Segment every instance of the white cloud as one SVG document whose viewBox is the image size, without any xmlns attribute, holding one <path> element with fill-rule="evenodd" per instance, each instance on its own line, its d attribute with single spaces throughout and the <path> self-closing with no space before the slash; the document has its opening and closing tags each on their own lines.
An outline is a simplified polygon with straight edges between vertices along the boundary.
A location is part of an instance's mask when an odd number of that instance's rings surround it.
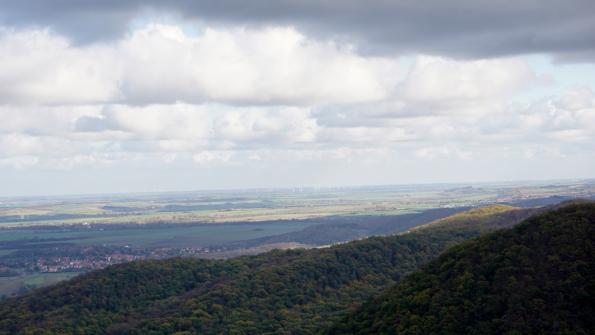
<svg viewBox="0 0 595 335">
<path fill-rule="evenodd" d="M 190 36 L 174 25 L 150 25 L 142 29 L 134 31 L 119 41 L 104 45 L 74 46 L 67 40 L 46 30 L 17 31 L 5 28 L 0 31 L 0 81 L 4 84 L 0 89 L 0 103 L 37 104 L 126 103 L 130 104 L 173 103 L 177 101 L 270 104 L 304 104 L 377 100 L 387 97 L 399 77 L 397 62 L 390 59 L 358 56 L 350 46 L 311 40 L 292 28 L 234 29 L 207 29 L 199 36 Z"/>
<path fill-rule="evenodd" d="M 79 168 L 125 168 L 146 166 L 206 170 L 222 166 L 241 175 L 241 168 L 269 171 L 281 166 L 297 173 L 329 169 L 367 171 L 370 164 L 397 171 L 401 163 L 416 171 L 409 159 L 431 169 L 427 160 L 459 164 L 477 164 L 490 159 L 535 161 L 595 153 L 595 95 L 590 88 L 581 88 L 525 103 L 513 102 L 518 94 L 540 82 L 527 62 L 518 58 L 463 61 L 429 56 L 417 56 L 407 73 L 398 68 L 399 59 L 378 58 L 359 54 L 351 46 L 311 39 L 292 28 L 229 28 L 207 29 L 194 36 L 172 25 L 147 25 L 116 41 L 101 45 L 72 45 L 66 39 L 45 30 L 2 30 L 0 34 L 0 82 L 8 84 L 0 86 L 0 165 L 23 169 L 53 169 L 73 171 Z"/>
<path fill-rule="evenodd" d="M 446 135 L 460 132 L 465 125 L 482 123 L 485 118 L 503 113 L 511 99 L 528 88 L 541 85 L 541 81 L 524 60 L 515 58 L 463 61 L 421 55 L 416 57 L 407 74 L 395 87 L 389 98 L 375 102 L 325 106 L 316 111 L 316 115 L 321 118 L 319 124 L 337 127 L 360 127 L 364 126 L 381 127 L 387 124 L 408 124 L 405 132 L 412 133 L 417 130 L 407 128 L 412 125 L 420 125 L 427 136 Z"/>
<path fill-rule="evenodd" d="M 192 156 L 193 161 L 200 164 L 219 163 L 227 163 L 232 157 L 233 153 L 229 151 L 210 151 L 206 150 L 197 153 Z"/>
<path fill-rule="evenodd" d="M 560 96 L 539 100 L 527 106 L 509 105 L 497 113 L 476 117 L 438 114 L 415 117 L 392 117 L 374 125 L 351 126 L 329 126 L 319 122 L 319 115 L 304 107 L 248 107 L 207 104 L 199 105 L 183 104 L 136 106 L 119 105 L 23 108 L 20 115 L 18 106 L 3 106 L 0 110 L 0 147 L 3 158 L 33 156 L 41 158 L 35 163 L 47 166 L 71 166 L 84 165 L 82 157 L 94 157 L 99 161 L 144 159 L 143 156 L 160 155 L 160 160 L 168 163 L 185 161 L 206 162 L 213 164 L 248 161 L 266 161 L 267 156 L 262 150 L 287 150 L 298 161 L 311 157 L 327 158 L 353 156 L 361 150 L 383 149 L 413 151 L 416 157 L 433 159 L 444 158 L 467 160 L 476 157 L 475 152 L 495 150 L 499 148 L 521 146 L 525 143 L 540 143 L 544 146 L 568 143 L 559 149 L 561 153 L 593 150 L 595 139 L 595 128 L 592 90 L 576 89 Z M 57 162 L 78 156 L 74 164 Z M 534 155 L 544 155 L 545 151 L 537 150 Z M 282 159 L 292 159 L 289 154 Z M 359 157 L 370 157 L 369 153 Z"/>
<path fill-rule="evenodd" d="M 540 136 L 564 142 L 587 142 L 595 143 L 595 94 L 591 89 L 583 87 L 579 87 L 563 93 L 559 96 L 546 98 L 537 101 L 517 111 L 518 127 L 525 133 L 531 133 L 535 136 Z M 513 114 L 512 118 L 514 121 L 515 117 Z"/>
<path fill-rule="evenodd" d="M 120 44 L 128 67 L 123 82 L 124 93 L 130 100 L 147 101 L 171 101 L 175 99 L 190 101 L 212 100 L 222 102 L 283 103 L 302 104 L 306 103 L 347 102 L 381 99 L 387 96 L 398 77 L 396 62 L 379 58 L 364 58 L 355 54 L 350 47 L 310 40 L 292 28 L 267 28 L 260 30 L 234 29 L 224 30 L 206 29 L 204 33 L 196 37 L 187 36 L 178 27 L 153 25 L 132 34 Z"/>
<path fill-rule="evenodd" d="M 32 136 L 16 133 L 18 134 L 7 134 L 0 136 L 0 156 L 11 157 L 9 156 L 24 155 L 30 155 L 41 154 L 43 151 L 43 147 L 38 138 Z"/>
<path fill-rule="evenodd" d="M 319 130 L 315 120 L 311 117 L 309 109 L 305 108 L 243 108 L 233 109 L 219 114 L 215 116 L 214 125 L 214 133 L 216 138 L 222 140 L 243 142 L 256 141 L 273 141 L 289 143 L 306 142 L 311 142 L 315 140 Z"/>
<path fill-rule="evenodd" d="M 472 159 L 473 155 L 471 151 L 463 150 L 462 149 L 450 146 L 436 146 L 432 147 L 424 147 L 420 148 L 415 151 L 415 156 L 426 159 L 446 158 L 453 157 L 462 160 L 468 160 Z"/>
<path fill-rule="evenodd" d="M 55 35 L 46 30 L 38 30 L 16 31 L 4 28 L 0 28 L 0 90 L 0 103 L 43 104 L 74 104 L 100 102 L 118 99 L 118 84 L 119 68 L 114 50 L 100 46 L 91 46 L 84 48 L 73 48 L 65 38 Z"/>
<path fill-rule="evenodd" d="M 537 80 L 535 75 L 527 63 L 517 58 L 464 61 L 457 61 L 438 57 L 418 56 L 400 90 L 400 98 L 409 101 L 420 101 L 426 104 L 436 102 L 443 106 L 450 102 L 458 107 L 462 104 L 484 100 L 501 99 L 516 94 L 521 90 Z"/>
<path fill-rule="evenodd" d="M 174 104 L 172 105 L 153 105 L 142 107 L 134 107 L 122 105 L 116 105 L 107 107 L 103 112 L 103 121 L 108 129 L 122 131 L 130 134 L 136 139 L 161 139 L 165 140 L 184 139 L 204 140 L 210 136 L 211 121 L 208 109 L 201 106 L 196 106 L 184 104 Z"/>
<path fill-rule="evenodd" d="M 36 167 L 38 164 L 40 159 L 35 156 L 18 156 L 16 157 L 0 158 L 0 166 L 8 166 L 13 168 L 20 169 L 32 167 Z"/>
<path fill-rule="evenodd" d="M 82 117 L 96 117 L 101 114 L 102 106 L 98 105 L 78 105 L 56 106 L 50 106 L 20 105 L 9 104 L 5 105 L 0 105 L 0 133 L 17 132 L 31 132 L 38 135 L 42 134 L 71 133 L 77 120 Z"/>
</svg>

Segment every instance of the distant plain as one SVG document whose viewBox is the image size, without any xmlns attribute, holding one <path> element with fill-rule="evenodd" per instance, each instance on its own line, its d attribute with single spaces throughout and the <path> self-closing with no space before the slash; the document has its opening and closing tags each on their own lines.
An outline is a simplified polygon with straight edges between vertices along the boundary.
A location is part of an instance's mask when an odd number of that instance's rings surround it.
<svg viewBox="0 0 595 335">
<path fill-rule="evenodd" d="M 7 295 L 66 279 L 82 272 L 67 263 L 71 261 L 89 262 L 120 253 L 143 258 L 182 256 L 225 258 L 262 252 L 273 248 L 318 247 L 367 237 L 400 233 L 469 208 L 499 203 L 523 207 L 530 207 L 550 204 L 573 198 L 595 198 L 595 180 L 514 183 L 497 183 L 470 185 L 447 184 L 355 187 L 347 188 L 305 188 L 262 190 L 213 191 L 176 193 L 66 196 L 62 197 L 0 198 L 0 270 L 4 269 L 4 276 L 0 276 L 0 295 Z M 35 263 L 43 260 L 68 266 L 55 273 L 39 270 Z"/>
</svg>

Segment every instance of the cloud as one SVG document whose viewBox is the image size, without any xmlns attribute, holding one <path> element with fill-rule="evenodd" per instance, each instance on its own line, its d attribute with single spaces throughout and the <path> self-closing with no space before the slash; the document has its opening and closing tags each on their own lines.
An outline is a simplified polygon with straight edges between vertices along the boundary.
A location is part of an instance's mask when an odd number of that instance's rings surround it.
<svg viewBox="0 0 595 335">
<path fill-rule="evenodd" d="M 543 97 L 517 101 L 518 96 L 542 85 L 542 80 L 524 59 L 517 57 L 470 60 L 424 55 L 405 59 L 358 53 L 356 46 L 341 41 L 316 39 L 296 28 L 280 27 L 213 27 L 191 33 L 180 26 L 165 24 L 145 24 L 114 40 L 88 44 L 76 44 L 49 29 L 3 30 L 0 36 L 0 79 L 11 84 L 0 88 L 0 164 L 4 168 L 80 171 L 91 168 L 111 170 L 150 167 L 154 168 L 241 171 L 245 169 L 269 171 L 282 166 L 293 173 L 330 169 L 365 171 L 371 164 L 398 167 L 401 162 L 416 161 L 428 164 L 428 160 L 471 163 L 496 158 L 504 161 L 514 159 L 533 160 L 586 156 L 594 152 L 595 134 L 594 92 L 588 86 Z"/>
<path fill-rule="evenodd" d="M 220 163 L 225 163 L 229 161 L 232 156 L 232 153 L 228 151 L 202 151 L 197 153 L 192 156 L 193 161 L 199 164 Z"/>
<path fill-rule="evenodd" d="M 76 104 L 117 103 L 145 105 L 150 104 L 184 102 L 196 103 L 213 102 L 236 104 L 285 104 L 298 105 L 328 103 L 345 103 L 383 99 L 388 95 L 399 78 L 397 62 L 386 58 L 357 56 L 350 46 L 309 39 L 293 28 L 235 29 L 207 29 L 199 36 L 189 36 L 177 26 L 152 24 L 137 30 L 112 43 L 81 46 L 73 45 L 65 38 L 45 30 L 0 30 L 0 81 L 4 84 L 0 89 L 0 104 Z"/>
<path fill-rule="evenodd" d="M 0 136 L 0 151 L 2 156 L 6 156 L 8 157 L 16 155 L 31 155 L 38 154 L 42 153 L 42 147 L 38 138 L 22 134 L 8 134 Z"/>
<path fill-rule="evenodd" d="M 84 117 L 93 118 L 100 116 L 102 105 L 77 105 L 55 106 L 21 105 L 8 104 L 4 105 L 0 104 L 0 133 L 21 132 L 33 135 L 38 135 L 62 133 L 70 133 L 73 129 L 77 120 Z"/>
<path fill-rule="evenodd" d="M 284 107 L 280 108 L 245 108 L 232 110 L 216 116 L 214 122 L 214 136 L 223 140 L 240 142 L 244 143 L 257 141 L 268 145 L 272 145 L 276 142 L 280 144 L 311 142 L 315 141 L 319 130 L 315 119 L 311 117 L 309 109 L 305 108 L 291 108 Z"/>
<path fill-rule="evenodd" d="M 295 26 L 313 36 L 342 39 L 358 45 L 361 50 L 378 53 L 419 53 L 459 58 L 484 58 L 524 54 L 545 53 L 557 55 L 568 61 L 595 61 L 592 57 L 595 47 L 595 5 L 591 0 L 495 1 L 456 0 L 446 2 L 439 0 L 417 2 L 376 0 L 363 2 L 355 0 L 341 1 L 336 0 L 326 1 L 257 0 L 248 2 L 239 0 L 201 1 L 176 0 L 167 2 L 159 1 L 59 1 L 25 0 L 0 2 L 3 9 L 0 15 L 0 22 L 18 27 L 47 26 L 82 43 L 120 38 L 128 31 L 133 23 L 147 17 L 159 17 L 213 25 L 252 26 Z"/>
<path fill-rule="evenodd" d="M 516 94 L 538 80 L 536 76 L 525 61 L 512 58 L 470 61 L 457 61 L 438 57 L 418 56 L 399 92 L 399 98 L 409 102 L 428 104 L 437 103 L 443 108 L 449 105 L 459 109 L 466 103 L 474 103 L 480 100 L 501 100 Z"/>
<path fill-rule="evenodd" d="M 72 48 L 64 37 L 53 35 L 47 30 L 37 30 L 17 31 L 0 27 L 0 81 L 2 85 L 0 89 L 0 103 L 76 104 L 103 102 L 118 99 L 118 68 L 116 60 L 117 56 L 109 48 L 90 46 L 83 49 Z"/>
<path fill-rule="evenodd" d="M 40 159 L 35 156 L 18 156 L 16 157 L 0 158 L 0 166 L 7 166 L 18 169 L 22 169 L 26 168 L 37 167 L 39 163 Z"/>
<path fill-rule="evenodd" d="M 316 140 L 319 129 L 308 108 L 276 106 L 243 107 L 212 104 L 204 104 L 198 105 L 177 103 L 142 106 L 118 105 L 107 105 L 102 107 L 97 115 L 90 116 L 82 115 L 70 122 L 74 124 L 72 137 L 80 139 L 149 142 L 154 142 L 162 149 L 183 150 L 199 147 L 244 148 L 257 146 L 284 146 L 312 142 Z M 68 132 L 68 128 L 57 132 Z"/>
<path fill-rule="evenodd" d="M 534 119 L 533 124 L 544 134 L 549 137 L 558 141 L 581 143 L 595 143 L 595 93 L 589 88 L 581 87 L 567 92 L 561 96 L 542 100 L 527 109 L 526 113 L 530 113 L 534 115 Z"/>
<path fill-rule="evenodd" d="M 421 114 L 383 114 L 382 119 L 376 114 L 344 112 L 343 123 L 333 123 L 322 117 L 327 114 L 313 107 L 261 106 L 248 107 L 217 104 L 158 104 L 139 106 L 119 104 L 54 106 L 0 106 L 0 151 L 6 165 L 23 167 L 36 165 L 64 169 L 89 164 L 154 159 L 167 163 L 193 162 L 202 165 L 271 163 L 283 152 L 282 161 L 297 161 L 356 157 L 361 160 L 391 152 L 409 152 L 417 158 L 471 160 L 478 158 L 477 152 L 503 153 L 510 148 L 534 151 L 537 156 L 544 154 L 545 150 L 534 150 L 537 143 L 544 147 L 556 147 L 562 153 L 589 153 L 595 149 L 595 95 L 590 88 L 580 87 L 557 96 L 539 99 L 529 104 L 501 104 L 498 109 L 479 110 L 489 101 L 502 99 L 480 94 L 460 94 L 461 106 L 476 106 L 477 113 L 444 112 L 441 108 L 440 98 L 451 102 L 451 95 L 439 96 L 431 95 L 437 109 Z M 403 106 L 413 104 L 408 95 L 404 95 Z M 460 78 L 479 78 L 461 73 Z M 501 96 L 506 97 L 509 93 L 504 89 Z M 471 73 L 477 68 L 470 63 Z M 418 71 L 411 71 L 407 79 Z M 450 78 L 450 85 L 457 86 Z M 460 72 L 467 68 L 461 65 Z"/>
<path fill-rule="evenodd" d="M 176 139 L 190 139 L 199 140 L 208 138 L 211 126 L 210 117 L 208 111 L 201 106 L 196 106 L 184 104 L 174 104 L 172 105 L 152 105 L 141 107 L 122 105 L 112 105 L 105 107 L 102 113 L 106 124 L 109 125 L 106 130 L 122 131 L 128 134 L 134 139 L 143 139 L 156 140 L 165 139 L 169 140 Z"/>
<path fill-rule="evenodd" d="M 448 146 L 437 146 L 433 147 L 423 147 L 415 151 L 415 156 L 426 159 L 447 158 L 453 156 L 456 158 L 463 160 L 470 160 L 472 157 L 472 152 L 463 150 L 459 148 Z"/>
<path fill-rule="evenodd" d="M 406 120 L 394 121 L 396 119 L 419 118 L 415 122 L 419 124 L 432 120 L 443 122 L 445 117 L 450 117 L 455 121 L 431 128 L 436 132 L 444 133 L 453 129 L 451 125 L 474 122 L 479 118 L 500 113 L 512 98 L 525 90 L 542 85 L 542 81 L 523 59 L 515 58 L 508 58 L 470 61 L 464 61 L 421 55 L 416 58 L 405 76 L 395 87 L 390 97 L 380 101 L 324 106 L 315 110 L 315 114 L 319 119 L 321 125 L 340 127 L 382 127 L 388 123 L 397 124 L 412 123 Z"/>
</svg>

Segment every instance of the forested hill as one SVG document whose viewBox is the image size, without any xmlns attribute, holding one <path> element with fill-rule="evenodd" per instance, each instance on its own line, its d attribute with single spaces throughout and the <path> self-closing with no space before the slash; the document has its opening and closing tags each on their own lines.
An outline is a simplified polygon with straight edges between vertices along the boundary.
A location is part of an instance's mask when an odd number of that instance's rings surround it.
<svg viewBox="0 0 595 335">
<path fill-rule="evenodd" d="M 190 259 L 173 259 L 162 261 L 143 261 L 113 266 L 101 271 L 90 273 L 48 288 L 37 290 L 24 296 L 2 302 L 0 306 L 0 334 L 34 333 L 39 334 L 190 334 L 252 334 L 281 333 L 304 334 L 315 333 L 330 326 L 365 301 L 437 256 L 448 247 L 478 235 L 484 230 L 510 226 L 534 213 L 536 209 L 516 209 L 505 206 L 495 206 L 473 212 L 399 236 L 371 238 L 322 249 L 275 251 L 259 255 L 222 261 Z"/>
<path fill-rule="evenodd" d="M 329 334 L 595 334 L 594 304 L 595 284 L 595 207 L 593 202 L 566 206 L 559 209 L 530 219 L 513 229 L 494 233 L 457 245 L 377 298 L 370 301 L 335 325 Z"/>
</svg>

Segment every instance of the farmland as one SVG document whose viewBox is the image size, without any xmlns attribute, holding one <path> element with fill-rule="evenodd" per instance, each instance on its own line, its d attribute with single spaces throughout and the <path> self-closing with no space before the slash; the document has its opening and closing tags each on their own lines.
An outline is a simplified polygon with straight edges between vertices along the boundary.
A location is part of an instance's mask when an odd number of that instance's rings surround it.
<svg viewBox="0 0 595 335">
<path fill-rule="evenodd" d="M 110 244 L 110 245 L 144 247 L 181 247 L 195 245 L 216 245 L 239 240 L 279 234 L 300 230 L 318 222 L 311 220 L 291 220 L 287 221 L 247 223 L 195 224 L 175 225 L 168 227 L 162 225 L 126 226 L 116 227 L 107 225 L 101 228 L 75 229 L 44 229 L 44 227 L 37 227 L 33 229 L 6 229 L 0 236 L 0 243 L 5 242 L 27 240 L 37 245 L 59 242 L 65 242 L 84 246 Z"/>
<path fill-rule="evenodd" d="M 460 185 L 452 184 L 337 188 L 308 188 L 257 190 L 241 190 L 146 194 L 54 197 L 0 199 L 0 227 L 16 227 L 50 225 L 102 224 L 193 223 L 253 222 L 283 220 L 297 220 L 342 215 L 396 215 L 434 208 L 468 206 L 499 202 L 512 202 L 527 199 L 560 196 L 578 197 L 592 195 L 594 187 L 592 182 L 577 181 L 575 182 L 508 184 L 504 183 L 496 184 Z"/>
<path fill-rule="evenodd" d="M 79 273 L 133 260 L 150 258 L 187 257 L 225 258 L 257 253 L 275 248 L 318 247 L 373 236 L 399 233 L 472 207 L 496 203 L 528 207 L 554 203 L 573 198 L 594 198 L 595 184 L 591 181 L 463 185 L 444 184 L 440 185 L 385 186 L 342 188 L 307 188 L 272 190 L 209 191 L 200 192 L 23 198 L 0 198 L 0 295 L 10 295 L 70 277 Z"/>
</svg>

